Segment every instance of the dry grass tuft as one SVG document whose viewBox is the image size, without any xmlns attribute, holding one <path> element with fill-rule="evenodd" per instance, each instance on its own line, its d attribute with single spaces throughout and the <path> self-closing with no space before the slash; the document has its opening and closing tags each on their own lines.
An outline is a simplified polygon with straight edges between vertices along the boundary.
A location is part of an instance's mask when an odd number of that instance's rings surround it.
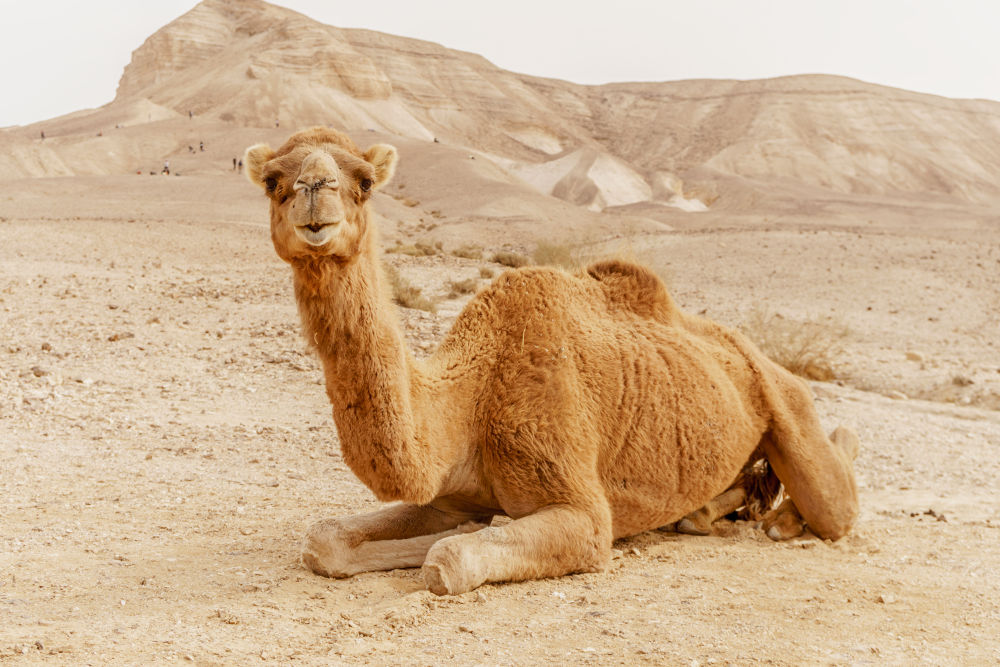
<svg viewBox="0 0 1000 667">
<path fill-rule="evenodd" d="M 419 257 L 426 256 L 431 256 L 439 254 L 440 248 L 425 242 L 418 242 L 415 244 L 404 244 L 397 242 L 396 246 L 387 249 L 387 252 Z"/>
<path fill-rule="evenodd" d="M 457 257 L 474 260 L 478 260 L 482 258 L 482 254 L 483 250 L 481 246 L 474 244 L 465 244 L 451 251 L 452 255 Z"/>
<path fill-rule="evenodd" d="M 495 271 L 488 267 L 480 267 L 479 272 L 480 277 L 486 279 L 492 279 L 495 275 Z"/>
<path fill-rule="evenodd" d="M 768 357 L 794 374 L 813 380 L 830 381 L 838 377 L 835 367 L 836 360 L 844 351 L 844 342 L 850 333 L 846 326 L 830 321 L 811 319 L 804 321 L 789 320 L 760 306 L 755 306 L 741 328 L 746 336 Z"/>
<path fill-rule="evenodd" d="M 479 283 L 475 277 L 460 281 L 449 281 L 450 291 L 448 298 L 452 299 L 464 294 L 474 293 Z"/>
<path fill-rule="evenodd" d="M 388 264 L 384 264 L 384 273 L 390 284 L 394 301 L 399 305 L 409 308 L 423 310 L 429 312 L 436 312 L 436 303 L 422 295 L 420 288 L 414 286 L 402 276 L 396 268 Z"/>
<path fill-rule="evenodd" d="M 582 255 L 580 248 L 566 243 L 556 243 L 541 241 L 536 247 L 532 255 L 533 263 L 542 266 L 558 266 L 572 271 L 582 267 L 587 261 Z"/>
<path fill-rule="evenodd" d="M 490 261 L 513 268 L 518 268 L 531 264 L 531 259 L 524 255 L 516 252 L 508 251 L 500 251 L 493 254 Z"/>
</svg>

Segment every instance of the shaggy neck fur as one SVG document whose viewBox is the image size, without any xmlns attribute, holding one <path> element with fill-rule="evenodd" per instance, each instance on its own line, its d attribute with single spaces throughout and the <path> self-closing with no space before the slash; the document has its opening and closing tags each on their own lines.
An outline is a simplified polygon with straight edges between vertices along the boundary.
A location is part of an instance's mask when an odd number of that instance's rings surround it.
<svg viewBox="0 0 1000 667">
<path fill-rule="evenodd" d="M 388 299 L 376 249 L 374 234 L 370 232 L 364 240 L 365 250 L 345 263 L 328 257 L 294 261 L 295 292 L 307 339 L 316 348 L 324 366 L 327 389 L 345 460 L 354 473 L 382 500 L 401 500 L 418 503 L 429 503 L 436 495 L 441 483 L 443 465 L 428 448 L 427 439 L 419 433 L 414 413 L 414 383 L 420 374 L 417 364 L 405 344 L 393 306 Z"/>
</svg>

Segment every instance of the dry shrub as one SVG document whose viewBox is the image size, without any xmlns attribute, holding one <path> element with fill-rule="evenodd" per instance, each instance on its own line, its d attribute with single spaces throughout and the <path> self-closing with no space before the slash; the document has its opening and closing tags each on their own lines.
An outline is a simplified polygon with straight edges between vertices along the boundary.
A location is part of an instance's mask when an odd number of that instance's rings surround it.
<svg viewBox="0 0 1000 667">
<path fill-rule="evenodd" d="M 475 292 L 478 282 L 476 278 L 470 278 L 462 281 L 449 281 L 450 291 L 448 298 L 456 298 L 461 295 Z"/>
<path fill-rule="evenodd" d="M 395 247 L 390 249 L 389 252 L 394 252 L 410 256 L 415 256 L 419 257 L 426 256 L 432 256 L 439 253 L 439 249 L 429 243 L 423 242 L 418 242 L 415 244 L 399 244 Z"/>
<path fill-rule="evenodd" d="M 493 254 L 491 261 L 508 267 L 517 268 L 531 264 L 531 259 L 524 255 L 513 251 L 500 251 Z"/>
<path fill-rule="evenodd" d="M 563 243 L 556 243 L 543 241 L 538 243 L 532 255 L 534 263 L 541 266 L 558 266 L 570 270 L 576 270 L 586 263 L 578 247 Z"/>
<path fill-rule="evenodd" d="M 483 250 L 481 246 L 474 244 L 465 244 L 451 251 L 452 256 L 468 259 L 475 260 L 481 259 Z"/>
<path fill-rule="evenodd" d="M 794 374 L 813 380 L 826 381 L 836 379 L 837 375 L 834 365 L 837 358 L 844 352 L 844 342 L 850 333 L 846 326 L 830 321 L 811 319 L 804 321 L 789 320 L 760 306 L 755 306 L 741 328 L 746 336 L 768 357 Z"/>
<path fill-rule="evenodd" d="M 421 289 L 414 286 L 402 276 L 396 268 L 384 263 L 384 273 L 390 284 L 394 301 L 401 306 L 432 312 L 436 312 L 436 304 L 421 293 Z"/>
<path fill-rule="evenodd" d="M 486 279 L 492 279 L 495 274 L 494 270 L 488 267 L 480 267 L 479 272 L 480 277 Z"/>
</svg>

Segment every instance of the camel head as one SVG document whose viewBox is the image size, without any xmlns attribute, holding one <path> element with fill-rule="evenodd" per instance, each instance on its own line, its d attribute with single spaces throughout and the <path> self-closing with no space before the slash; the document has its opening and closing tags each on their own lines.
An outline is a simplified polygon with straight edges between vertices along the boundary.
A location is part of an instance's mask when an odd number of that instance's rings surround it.
<svg viewBox="0 0 1000 667">
<path fill-rule="evenodd" d="M 397 157 L 396 149 L 390 145 L 377 143 L 362 153 L 346 135 L 330 128 L 316 127 L 295 133 L 276 151 L 263 143 L 247 148 L 244 161 L 248 180 L 264 188 L 270 200 L 271 237 L 277 254 L 287 262 L 313 258 L 328 257 L 347 262 L 359 254 L 364 247 L 363 242 L 370 233 L 366 205 L 374 190 L 387 183 L 394 173 Z"/>
</svg>

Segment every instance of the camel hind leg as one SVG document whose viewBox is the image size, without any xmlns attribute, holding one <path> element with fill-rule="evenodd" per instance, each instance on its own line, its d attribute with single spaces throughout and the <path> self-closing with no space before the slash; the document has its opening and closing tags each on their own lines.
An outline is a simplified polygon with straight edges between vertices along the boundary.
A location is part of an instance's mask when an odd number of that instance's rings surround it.
<svg viewBox="0 0 1000 667">
<path fill-rule="evenodd" d="M 839 539 L 849 531 L 858 512 L 857 490 L 853 467 L 859 444 L 853 431 L 845 427 L 838 428 L 828 437 L 822 432 L 807 385 L 780 369 L 771 388 L 776 394 L 768 396 L 772 411 L 772 428 L 760 444 L 770 464 L 783 484 L 790 499 L 764 520 L 764 528 L 773 539 L 788 539 L 796 529 L 796 515 L 800 516 L 813 532 L 822 538 Z"/>
<path fill-rule="evenodd" d="M 746 500 L 746 492 L 740 485 L 727 490 L 696 511 L 689 513 L 676 524 L 676 531 L 683 534 L 703 536 L 710 534 L 712 530 L 711 525 L 718 519 L 742 507 Z"/>
</svg>

